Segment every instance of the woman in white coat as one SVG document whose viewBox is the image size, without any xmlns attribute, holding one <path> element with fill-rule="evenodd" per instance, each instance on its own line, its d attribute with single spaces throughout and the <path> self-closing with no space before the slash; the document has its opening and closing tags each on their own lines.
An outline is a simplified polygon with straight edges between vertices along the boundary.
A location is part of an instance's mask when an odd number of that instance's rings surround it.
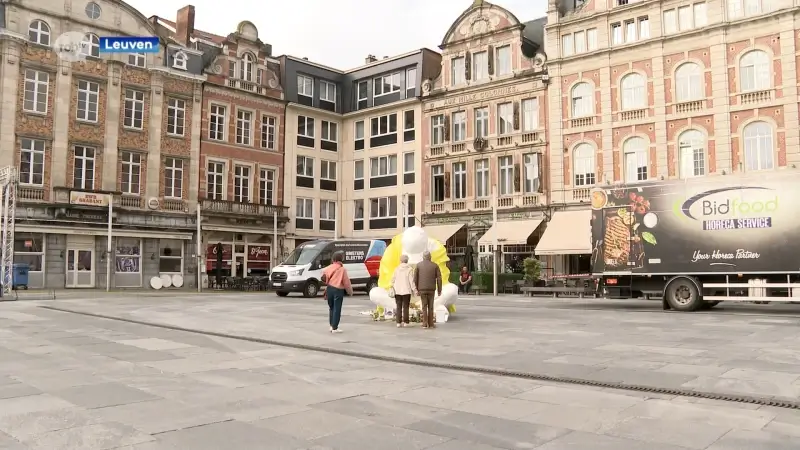
<svg viewBox="0 0 800 450">
<path fill-rule="evenodd" d="M 396 310 L 395 314 L 397 327 L 404 327 L 409 325 L 409 310 L 411 295 L 416 291 L 413 274 L 414 268 L 408 264 L 409 259 L 407 255 L 402 255 L 400 259 L 400 265 L 396 268 L 392 278 L 391 283 L 396 303 Z"/>
</svg>

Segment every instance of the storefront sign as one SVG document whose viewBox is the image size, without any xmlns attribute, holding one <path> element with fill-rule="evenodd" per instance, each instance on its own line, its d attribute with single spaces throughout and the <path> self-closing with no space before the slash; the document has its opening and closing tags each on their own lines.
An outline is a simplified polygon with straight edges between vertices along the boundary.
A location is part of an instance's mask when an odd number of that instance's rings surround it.
<svg viewBox="0 0 800 450">
<path fill-rule="evenodd" d="M 86 206 L 91 206 L 106 207 L 109 203 L 109 195 L 105 194 L 99 194 L 76 191 L 70 191 L 70 204 Z"/>
<path fill-rule="evenodd" d="M 248 261 L 270 261 L 270 246 L 254 246 L 250 245 L 249 248 L 248 257 Z"/>
<path fill-rule="evenodd" d="M 207 246 L 207 261 L 217 261 L 217 244 L 211 244 Z M 223 248 L 222 261 L 230 261 L 232 258 L 232 246 L 229 244 L 223 244 Z"/>
</svg>

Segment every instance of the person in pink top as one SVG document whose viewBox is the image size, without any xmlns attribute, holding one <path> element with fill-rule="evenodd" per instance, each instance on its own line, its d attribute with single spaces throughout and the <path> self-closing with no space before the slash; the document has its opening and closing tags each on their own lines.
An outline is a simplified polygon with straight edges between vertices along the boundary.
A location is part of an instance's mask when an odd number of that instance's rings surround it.
<svg viewBox="0 0 800 450">
<path fill-rule="evenodd" d="M 340 333 L 339 323 L 340 323 L 344 294 L 353 295 L 351 283 L 346 269 L 343 265 L 344 254 L 340 251 L 333 254 L 333 260 L 332 264 L 325 268 L 323 272 L 322 280 L 327 286 L 325 295 L 329 306 L 329 324 L 331 333 Z"/>
</svg>

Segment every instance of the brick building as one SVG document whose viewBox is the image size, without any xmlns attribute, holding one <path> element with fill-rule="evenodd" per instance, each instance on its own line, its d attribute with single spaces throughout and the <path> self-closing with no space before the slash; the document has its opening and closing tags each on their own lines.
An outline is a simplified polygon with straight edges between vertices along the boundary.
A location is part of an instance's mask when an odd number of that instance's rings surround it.
<svg viewBox="0 0 800 450">
<path fill-rule="evenodd" d="M 152 18 L 179 44 L 196 50 L 202 57 L 202 65 L 208 77 L 203 89 L 199 176 L 199 194 L 201 206 L 204 254 L 206 270 L 210 273 L 217 265 L 217 244 L 223 244 L 222 273 L 233 276 L 265 274 L 277 259 L 282 259 L 287 209 L 283 204 L 284 124 L 285 106 L 280 78 L 280 62 L 272 57 L 272 46 L 260 41 L 256 27 L 250 22 L 242 21 L 235 31 L 224 37 L 194 29 L 194 6 L 187 6 L 178 11 L 175 22 L 158 17 Z M 273 247 L 274 232 L 281 236 Z M 276 256 L 274 248 L 281 249 Z M 273 227 L 277 216 L 277 229 Z"/>
<path fill-rule="evenodd" d="M 0 166 L 18 166 L 20 178 L 14 260 L 31 266 L 30 287 L 75 288 L 106 287 L 107 263 L 112 287 L 142 287 L 154 276 L 187 286 L 193 286 L 197 277 L 194 241 L 201 88 L 204 75 L 167 64 L 163 54 L 99 54 L 99 35 L 155 35 L 154 28 L 143 15 L 122 2 L 89 2 L 77 9 L 53 0 L 37 2 L 32 10 L 24 4 L 1 3 L 0 44 L 2 51 L 0 102 L 0 147 L 13 150 L 0 153 Z M 59 35 L 69 31 L 84 33 L 86 60 L 69 64 L 59 60 L 52 46 Z M 113 242 L 110 254 L 107 250 L 108 201 L 113 201 Z"/>
<path fill-rule="evenodd" d="M 793 170 L 800 159 L 800 130 L 798 124 L 798 30 L 795 22 L 796 4 L 787 0 L 667 1 L 590 0 L 579 4 L 567 1 L 550 1 L 546 36 L 550 85 L 549 91 L 552 203 L 568 214 L 547 229 L 554 231 L 540 254 L 551 255 L 547 264 L 558 272 L 575 273 L 588 271 L 591 248 L 586 228 L 590 216 L 588 200 L 592 186 L 620 183 L 635 183 L 663 179 L 721 176 L 736 172 Z M 578 244 L 574 236 L 584 239 Z"/>
<path fill-rule="evenodd" d="M 508 264 L 516 264 L 532 254 L 539 237 L 549 190 L 542 169 L 547 163 L 547 135 L 545 129 L 548 119 L 546 90 L 548 83 L 543 44 L 543 18 L 523 23 L 505 8 L 478 0 L 462 13 L 447 31 L 441 44 L 442 58 L 438 76 L 423 82 L 423 101 L 422 134 L 423 150 L 422 191 L 425 198 L 423 221 L 429 234 L 446 243 L 451 260 L 462 261 L 468 254 L 476 252 L 490 257 L 495 235 L 502 247 Z M 498 222 L 493 227 L 492 190 L 498 195 Z"/>
</svg>

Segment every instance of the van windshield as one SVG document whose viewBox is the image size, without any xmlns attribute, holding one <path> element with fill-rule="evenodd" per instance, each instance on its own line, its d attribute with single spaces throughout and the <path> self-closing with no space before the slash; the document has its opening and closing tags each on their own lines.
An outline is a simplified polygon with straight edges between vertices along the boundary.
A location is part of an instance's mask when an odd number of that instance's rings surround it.
<svg viewBox="0 0 800 450">
<path fill-rule="evenodd" d="M 297 247 L 282 264 L 286 265 L 306 265 L 312 263 L 322 249 L 323 245 L 305 245 L 307 246 Z"/>
</svg>

